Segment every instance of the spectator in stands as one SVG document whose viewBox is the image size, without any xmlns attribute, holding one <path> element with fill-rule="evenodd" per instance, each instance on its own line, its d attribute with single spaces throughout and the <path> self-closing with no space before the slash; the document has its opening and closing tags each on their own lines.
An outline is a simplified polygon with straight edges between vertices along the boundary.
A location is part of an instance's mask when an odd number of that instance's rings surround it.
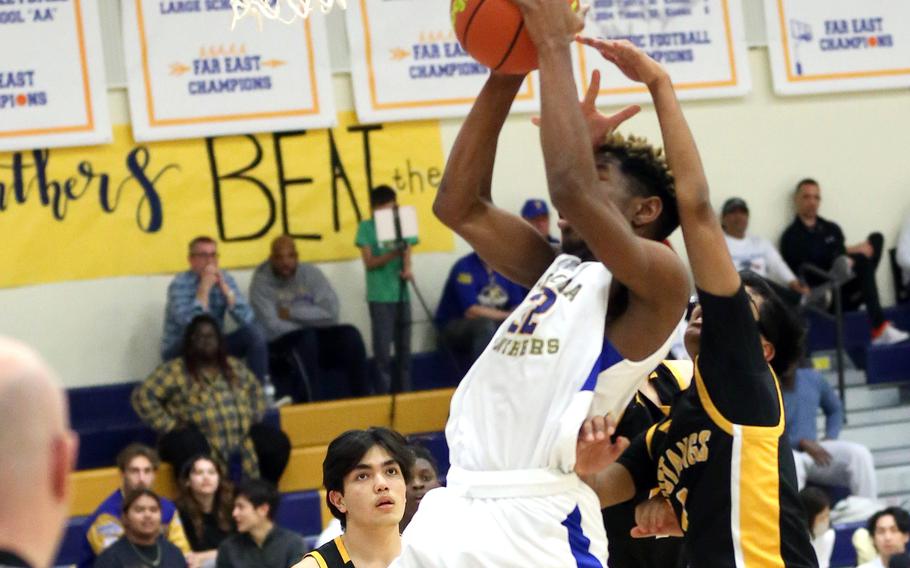
<svg viewBox="0 0 910 568">
<path fill-rule="evenodd" d="M 298 534 L 277 525 L 275 521 L 280 500 L 280 494 L 275 486 L 265 480 L 248 480 L 239 486 L 234 502 L 233 516 L 238 532 L 223 542 L 218 549 L 216 567 L 221 568 L 286 568 L 299 559 L 305 551 L 303 540 Z"/>
<path fill-rule="evenodd" d="M 194 317 L 185 331 L 183 356 L 163 363 L 132 392 L 132 405 L 141 419 L 160 434 L 159 447 L 163 458 L 179 472 L 191 456 L 208 453 L 234 474 L 239 461 L 244 476 L 256 478 L 262 477 L 276 484 L 288 463 L 290 444 L 285 434 L 271 426 L 261 423 L 266 409 L 261 384 L 242 362 L 227 355 L 225 342 L 213 317 L 205 314 Z"/>
<path fill-rule="evenodd" d="M 373 353 L 379 372 L 380 383 L 374 389 L 376 393 L 388 393 L 391 386 L 391 368 L 390 347 L 395 341 L 395 351 L 404 355 L 404 364 L 401 373 L 401 391 L 410 390 L 409 368 L 410 364 L 411 320 L 407 282 L 412 279 L 410 246 L 418 243 L 417 239 L 408 239 L 399 246 L 392 242 L 379 242 L 374 218 L 360 222 L 354 244 L 360 248 L 366 272 L 367 298 L 371 322 Z M 396 191 L 385 184 L 370 190 L 370 201 L 373 212 L 397 207 Z M 398 339 L 400 330 L 400 344 Z"/>
<path fill-rule="evenodd" d="M 546 202 L 540 199 L 528 199 L 524 204 L 521 210 L 521 216 L 533 226 L 541 235 L 545 237 L 550 244 L 557 245 L 561 242 L 550 234 L 550 216 L 549 209 Z"/>
<path fill-rule="evenodd" d="M 184 529 L 193 552 L 187 557 L 191 566 L 207 567 L 214 566 L 218 548 L 234 529 L 232 517 L 233 499 L 233 488 L 219 463 L 207 455 L 200 455 L 186 462 L 178 478 L 178 497 L 176 503 Z"/>
<path fill-rule="evenodd" d="M 414 462 L 410 472 L 410 481 L 407 485 L 406 492 L 406 501 L 404 513 L 399 525 L 399 530 L 402 534 L 416 512 L 424 496 L 431 490 L 441 486 L 438 466 L 433 456 L 426 448 L 421 445 L 414 443 L 409 446 L 414 456 Z"/>
<path fill-rule="evenodd" d="M 809 288 L 798 279 L 769 240 L 756 235 L 747 234 L 749 219 L 749 210 L 745 200 L 734 196 L 724 202 L 721 212 L 721 223 L 728 248 L 733 261 L 738 270 L 751 270 L 766 280 L 779 296 L 793 306 L 799 305 L 804 295 L 809 294 Z"/>
<path fill-rule="evenodd" d="M 294 239 L 284 234 L 272 241 L 270 259 L 258 266 L 254 272 L 250 289 L 251 302 L 257 318 L 264 329 L 272 351 L 282 353 L 296 352 L 304 363 L 306 372 L 313 383 L 318 384 L 324 380 L 322 368 L 336 368 L 342 370 L 354 395 L 365 394 L 367 371 L 366 351 L 360 332 L 352 325 L 339 325 L 339 298 L 319 268 L 311 264 L 298 262 L 298 255 Z M 294 399 L 304 399 L 298 388 Z"/>
<path fill-rule="evenodd" d="M 844 412 L 841 402 L 823 375 L 814 369 L 803 368 L 780 378 L 786 417 L 785 429 L 794 453 L 798 485 L 801 489 L 807 481 L 824 485 L 848 485 L 852 494 L 874 500 L 877 496 L 877 485 L 873 458 L 869 449 L 859 443 L 837 440 L 844 422 Z M 825 414 L 825 438 L 819 441 L 816 420 L 819 409 Z"/>
<path fill-rule="evenodd" d="M 127 493 L 123 499 L 122 507 L 123 535 L 99 555 L 94 564 L 94 568 L 155 568 L 159 566 L 170 568 L 187 568 L 187 563 L 182 552 L 162 535 L 162 507 L 161 498 L 149 488 L 138 488 Z"/>
<path fill-rule="evenodd" d="M 440 333 L 441 342 L 458 356 L 463 373 L 484 350 L 500 325 L 524 299 L 526 289 L 510 281 L 487 265 L 475 251 L 456 261 L 448 275 L 436 313 L 435 320 Z"/>
<path fill-rule="evenodd" d="M 881 258 L 884 240 L 880 233 L 871 233 L 865 241 L 846 248 L 843 232 L 837 224 L 819 216 L 818 211 L 821 199 L 820 187 L 815 180 L 807 178 L 798 182 L 795 193 L 796 218 L 783 234 L 781 240 L 781 254 L 792 270 L 798 272 L 807 264 L 832 273 L 851 272 L 853 276 L 844 282 L 841 288 L 844 310 L 855 310 L 862 304 L 866 305 L 872 328 L 872 343 L 876 345 L 889 345 L 910 339 L 910 334 L 897 328 L 885 319 L 880 302 L 875 273 Z M 808 284 L 813 287 L 824 284 L 824 278 L 806 272 L 804 276 Z"/>
<path fill-rule="evenodd" d="M 806 487 L 800 491 L 799 496 L 806 515 L 807 526 L 810 532 L 811 542 L 819 564 L 819 568 L 829 568 L 835 540 L 835 531 L 831 528 L 830 517 L 830 502 L 825 492 L 816 487 Z"/>
<path fill-rule="evenodd" d="M 65 398 L 55 375 L 35 351 L 14 340 L 0 336 L 0 566 L 46 567 L 52 564 L 65 527 L 70 497 L 68 477 L 76 460 L 77 440 L 70 428 Z"/>
<path fill-rule="evenodd" d="M 896 248 L 896 260 L 902 274 L 902 284 L 906 289 L 910 289 L 910 214 L 905 218 L 901 227 Z"/>
<path fill-rule="evenodd" d="M 245 357 L 250 368 L 260 380 L 268 373 L 268 354 L 264 335 L 254 321 L 253 311 L 230 274 L 219 269 L 217 244 L 211 237 L 201 236 L 190 241 L 188 258 L 190 270 L 177 274 L 168 287 L 164 329 L 161 349 L 163 360 L 167 361 L 181 356 L 182 340 L 186 328 L 195 316 L 209 314 L 223 330 L 225 314 L 229 313 L 238 325 L 238 329 L 226 336 L 227 351 L 237 357 Z"/>
<path fill-rule="evenodd" d="M 878 557 L 862 565 L 857 568 L 887 568 L 892 557 L 904 554 L 910 541 L 910 514 L 898 507 L 888 507 L 872 516 L 868 523 L 868 531 L 872 535 L 873 541 Z"/>
<path fill-rule="evenodd" d="M 124 528 L 121 516 L 124 509 L 125 496 L 141 490 L 150 490 L 153 486 L 160 462 L 158 454 L 154 449 L 139 443 L 127 445 L 117 456 L 117 466 L 121 473 L 121 486 L 102 502 L 89 519 L 83 556 L 79 566 L 91 566 L 96 557 L 112 545 L 124 534 Z M 159 509 L 158 525 L 162 528 L 165 537 L 183 553 L 190 553 L 190 547 L 174 503 L 166 499 L 156 497 Z"/>
<path fill-rule="evenodd" d="M 344 433 L 330 443 L 323 465 L 323 481 L 326 491 L 326 503 L 333 516 L 340 521 L 344 534 L 312 551 L 296 564 L 294 568 L 341 568 L 349 562 L 356 566 L 388 566 L 401 552 L 399 525 L 405 510 L 406 488 L 409 483 L 414 457 L 404 438 L 396 432 L 380 427 L 373 427 L 366 430 L 352 430 Z"/>
</svg>

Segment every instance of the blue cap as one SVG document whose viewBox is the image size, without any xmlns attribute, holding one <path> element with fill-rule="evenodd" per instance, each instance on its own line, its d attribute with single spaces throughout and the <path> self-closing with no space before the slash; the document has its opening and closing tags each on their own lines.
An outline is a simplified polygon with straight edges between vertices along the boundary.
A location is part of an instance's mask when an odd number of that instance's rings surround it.
<svg viewBox="0 0 910 568">
<path fill-rule="evenodd" d="M 521 215 L 523 218 L 528 219 L 549 214 L 549 210 L 546 202 L 540 199 L 529 199 L 524 204 L 521 210 Z"/>
</svg>

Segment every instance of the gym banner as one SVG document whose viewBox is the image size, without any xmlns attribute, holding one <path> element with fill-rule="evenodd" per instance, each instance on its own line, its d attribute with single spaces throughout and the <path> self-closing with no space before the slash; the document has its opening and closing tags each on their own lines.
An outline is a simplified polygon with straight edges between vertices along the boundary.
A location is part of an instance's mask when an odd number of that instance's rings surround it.
<svg viewBox="0 0 910 568">
<path fill-rule="evenodd" d="M 12 150 L 107 143 L 111 138 L 98 12 L 96 0 L 0 0 L 0 150 Z"/>
<path fill-rule="evenodd" d="M 123 0 L 123 39 L 128 78 L 131 119 L 135 140 L 142 141 L 327 127 L 334 123 L 335 116 L 325 23 L 320 13 L 287 26 L 267 20 L 260 24 L 254 15 L 240 20 L 232 31 L 232 12 L 229 0 Z"/>
<path fill-rule="evenodd" d="M 450 0 L 348 0 L 345 18 L 351 55 L 352 80 L 358 118 L 364 122 L 389 121 L 466 116 L 489 73 L 489 69 L 478 63 L 464 51 L 455 36 L 450 15 Z M 528 80 L 513 104 L 513 111 L 536 111 L 539 107 L 536 85 Z"/>
<path fill-rule="evenodd" d="M 360 258 L 360 251 L 353 245 L 359 221 L 371 217 L 367 188 L 386 183 L 397 190 L 399 203 L 416 207 L 420 242 L 415 251 L 452 251 L 453 234 L 432 215 L 432 205 L 445 163 L 438 122 L 363 125 L 356 122 L 353 113 L 341 113 L 333 129 L 143 143 L 133 143 L 127 124 L 114 127 L 114 143 L 102 147 L 56 149 L 0 154 L 0 288 L 72 280 L 176 272 L 187 268 L 187 243 L 198 235 L 210 235 L 218 241 L 222 267 L 252 267 L 268 257 L 271 238 L 286 233 L 295 237 L 302 261 L 322 261 Z"/>
<path fill-rule="evenodd" d="M 680 99 L 698 99 L 740 96 L 749 92 L 751 86 L 740 0 L 597 0 L 588 13 L 584 35 L 609 39 L 626 39 L 645 51 L 668 70 Z M 587 90 L 593 69 L 601 71 L 601 88 L 597 104 L 619 104 L 650 101 L 650 96 L 643 85 L 629 81 L 594 49 L 578 44 L 576 50 L 577 78 L 581 94 Z"/>
<path fill-rule="evenodd" d="M 910 87 L 910 2 L 890 0 L 765 0 L 766 25 L 774 88 L 776 94 L 787 95 Z"/>
</svg>

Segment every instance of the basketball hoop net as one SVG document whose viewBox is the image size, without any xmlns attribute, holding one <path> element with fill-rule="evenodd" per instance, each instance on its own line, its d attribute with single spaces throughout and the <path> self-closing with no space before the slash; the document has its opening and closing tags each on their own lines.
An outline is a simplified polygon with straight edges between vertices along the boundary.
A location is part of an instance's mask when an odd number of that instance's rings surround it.
<svg viewBox="0 0 910 568">
<path fill-rule="evenodd" d="M 252 13 L 257 19 L 260 29 L 263 17 L 269 19 L 278 21 L 284 24 L 290 24 L 299 19 L 306 19 L 313 10 L 313 3 L 317 1 L 323 13 L 328 13 L 336 2 L 342 9 L 346 9 L 346 0 L 230 0 L 233 12 L 232 31 L 236 25 L 237 21 Z M 282 14 L 282 5 L 289 10 L 288 14 Z"/>
</svg>

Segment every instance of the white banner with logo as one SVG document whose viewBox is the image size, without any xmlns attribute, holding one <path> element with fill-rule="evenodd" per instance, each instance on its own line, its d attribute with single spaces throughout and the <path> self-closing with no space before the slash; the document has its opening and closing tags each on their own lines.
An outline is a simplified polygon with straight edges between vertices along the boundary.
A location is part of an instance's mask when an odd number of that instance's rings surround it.
<svg viewBox="0 0 910 568">
<path fill-rule="evenodd" d="M 584 34 L 592 37 L 629 40 L 667 68 L 680 99 L 695 99 L 740 96 L 748 92 L 751 86 L 740 0 L 598 0 L 591 3 Z M 579 44 L 576 49 L 577 77 L 581 93 L 588 89 L 592 71 L 599 68 L 602 77 L 598 104 L 615 104 L 650 101 L 647 90 L 643 85 L 629 81 L 594 49 Z"/>
<path fill-rule="evenodd" d="M 784 95 L 910 87 L 910 1 L 899 0 L 765 0 L 766 27 L 775 93 Z"/>
<path fill-rule="evenodd" d="M 135 139 L 140 141 L 327 127 L 335 124 L 336 116 L 332 92 L 325 22 L 320 13 L 288 25 L 263 19 L 260 23 L 252 13 L 231 29 L 232 15 L 230 0 L 123 0 L 123 39 L 127 64 L 132 127 Z"/>
<path fill-rule="evenodd" d="M 97 3 L 93 0 L 0 0 L 0 150 L 18 150 L 103 143 L 112 140 L 109 118 Z"/>
<path fill-rule="evenodd" d="M 351 68 L 357 115 L 361 122 L 391 121 L 466 116 L 490 71 L 463 50 L 455 36 L 450 15 L 450 0 L 348 0 L 346 20 L 351 56 Z M 513 111 L 536 111 L 539 107 L 537 86 L 529 79 L 516 98 Z"/>
</svg>

